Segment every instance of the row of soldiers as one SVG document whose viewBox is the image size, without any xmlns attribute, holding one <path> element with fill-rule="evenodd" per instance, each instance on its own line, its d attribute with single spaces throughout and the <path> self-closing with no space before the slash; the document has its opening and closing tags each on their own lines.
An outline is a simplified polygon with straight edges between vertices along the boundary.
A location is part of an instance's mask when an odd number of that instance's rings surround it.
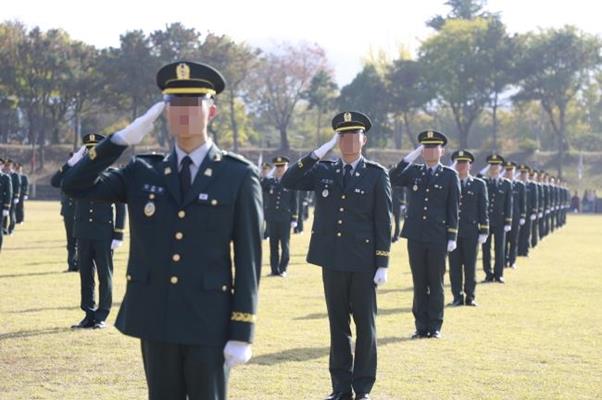
<svg viewBox="0 0 602 400">
<path fill-rule="evenodd" d="M 0 157 L 0 208 L 2 211 L 0 233 L 0 250 L 1 252 L 4 235 L 12 235 L 15 229 L 16 225 L 22 224 L 25 220 L 25 215 L 24 202 L 28 200 L 29 190 L 29 180 L 26 174 L 23 173 L 23 165 L 10 159 L 5 160 Z"/>
</svg>

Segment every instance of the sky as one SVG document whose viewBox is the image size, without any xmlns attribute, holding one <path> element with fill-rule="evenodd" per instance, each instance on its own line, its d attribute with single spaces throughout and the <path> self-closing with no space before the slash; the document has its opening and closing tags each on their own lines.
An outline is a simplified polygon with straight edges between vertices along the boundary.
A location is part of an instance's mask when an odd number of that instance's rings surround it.
<svg viewBox="0 0 602 400">
<path fill-rule="evenodd" d="M 180 0 L 161 3 L 148 1 L 106 0 L 92 2 L 60 0 L 47 1 L 17 0 L 5 0 L 0 8 L 0 21 L 19 20 L 29 27 L 38 26 L 43 29 L 61 28 L 69 33 L 71 37 L 100 47 L 119 46 L 119 35 L 129 30 L 140 29 L 147 33 L 160 29 L 173 22 L 181 22 L 188 27 L 193 27 L 202 33 L 211 32 L 228 35 L 237 41 L 243 41 L 266 50 L 282 41 L 295 42 L 305 41 L 315 43 L 325 49 L 330 65 L 334 69 L 336 80 L 341 86 L 349 83 L 362 68 L 362 59 L 372 50 L 383 49 L 394 59 L 401 45 L 415 53 L 421 42 L 434 32 L 424 24 L 427 20 L 438 14 L 446 15 L 450 9 L 444 5 L 444 0 L 388 0 L 341 1 L 337 0 L 304 0 L 300 2 L 281 0 L 254 0 L 240 1 L 230 0 L 196 1 Z M 501 13 L 510 33 L 520 33 L 541 28 L 558 27 L 569 24 L 589 33 L 602 35 L 602 26 L 597 8 L 598 0 L 547 1 L 541 0 L 489 0 L 486 7 L 488 11 Z"/>
</svg>

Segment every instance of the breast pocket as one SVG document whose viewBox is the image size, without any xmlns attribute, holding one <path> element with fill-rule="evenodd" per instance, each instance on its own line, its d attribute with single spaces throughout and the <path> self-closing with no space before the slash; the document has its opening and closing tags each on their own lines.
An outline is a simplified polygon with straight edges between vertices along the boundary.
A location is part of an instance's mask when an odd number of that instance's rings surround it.
<svg viewBox="0 0 602 400">
<path fill-rule="evenodd" d="M 199 229 L 209 231 L 216 231 L 221 229 L 226 226 L 231 226 L 233 218 L 234 208 L 234 199 L 228 194 L 201 194 L 197 199 L 191 208 L 192 216 L 195 224 Z"/>
</svg>

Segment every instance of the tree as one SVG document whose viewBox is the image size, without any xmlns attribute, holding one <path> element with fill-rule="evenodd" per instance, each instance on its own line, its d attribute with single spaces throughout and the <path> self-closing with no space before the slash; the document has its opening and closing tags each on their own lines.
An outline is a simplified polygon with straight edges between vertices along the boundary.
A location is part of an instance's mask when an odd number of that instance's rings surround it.
<svg viewBox="0 0 602 400">
<path fill-rule="evenodd" d="M 321 69 L 312 79 L 308 90 L 304 95 L 305 100 L 308 102 L 308 110 L 316 110 L 316 145 L 322 142 L 321 134 L 322 122 L 322 118 L 324 114 L 333 109 L 337 95 L 338 86 L 334 81 L 330 72 Z"/>
<path fill-rule="evenodd" d="M 256 69 L 253 79 L 250 97 L 257 112 L 264 114 L 280 135 L 280 150 L 287 152 L 290 148 L 287 131 L 293 117 L 295 108 L 309 88 L 313 76 L 319 71 L 325 68 L 326 64 L 325 52 L 318 45 L 303 43 L 296 46 L 289 44 L 283 44 L 263 56 L 261 62 Z"/>
<path fill-rule="evenodd" d="M 450 20 L 472 20 L 481 17 L 487 17 L 489 14 L 483 10 L 486 4 L 486 0 L 449 0 L 444 3 L 451 8 L 450 13 L 446 16 L 437 15 L 425 23 L 430 27 L 438 31 L 442 29 L 445 23 Z"/>
<path fill-rule="evenodd" d="M 602 46 L 599 38 L 579 31 L 575 27 L 567 26 L 562 28 L 544 30 L 537 33 L 529 33 L 522 36 L 520 42 L 520 52 L 518 62 L 518 67 L 520 90 L 513 98 L 518 101 L 526 101 L 535 100 L 539 102 L 547 114 L 554 133 L 557 139 L 558 162 L 557 167 L 558 175 L 562 178 L 562 170 L 565 152 L 569 145 L 566 134 L 566 118 L 567 110 L 571 102 L 589 78 L 593 69 L 600 65 L 601 61 L 600 52 Z"/>
</svg>

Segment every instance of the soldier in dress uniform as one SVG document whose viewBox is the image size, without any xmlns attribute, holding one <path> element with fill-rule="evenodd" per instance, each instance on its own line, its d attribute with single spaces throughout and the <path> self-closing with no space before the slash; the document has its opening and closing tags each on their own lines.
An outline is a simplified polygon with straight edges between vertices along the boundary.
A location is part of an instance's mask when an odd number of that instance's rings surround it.
<svg viewBox="0 0 602 400">
<path fill-rule="evenodd" d="M 315 205 L 314 218 L 307 262 L 322 267 L 322 276 L 330 326 L 330 355 L 329 366 L 333 391 L 327 400 L 352 400 L 354 390 L 356 400 L 367 400 L 376 379 L 377 354 L 375 318 L 377 310 L 376 297 L 376 286 L 386 283 L 391 237 L 391 187 L 386 169 L 380 165 L 364 158 L 361 151 L 366 142 L 366 134 L 372 125 L 370 120 L 364 113 L 350 111 L 337 114 L 331 122 L 335 135 L 330 141 L 303 158 L 289 168 L 282 179 L 284 187 L 295 190 L 315 191 Z M 324 157 L 337 143 L 342 157 L 336 161 L 323 161 Z M 351 347 L 350 313 L 356 324 L 355 353 Z"/>
<path fill-rule="evenodd" d="M 275 170 L 267 177 L 261 180 L 263 193 L 265 216 L 270 244 L 270 255 L 271 275 L 274 276 L 286 277 L 290 256 L 289 246 L 291 229 L 293 229 L 297 226 L 298 214 L 298 202 L 297 191 L 285 188 L 282 184 L 282 177 L 288 167 L 289 159 L 283 156 L 278 156 L 272 160 Z"/>
<path fill-rule="evenodd" d="M 418 138 L 420 146 L 402 159 L 398 165 L 389 172 L 393 186 L 407 187 L 409 204 L 401 235 L 407 239 L 407 246 L 414 287 L 413 311 L 416 330 L 411 338 L 440 338 L 444 312 L 444 279 L 447 253 L 454 251 L 457 245 L 458 222 L 460 195 L 460 184 L 458 175 L 454 169 L 443 166 L 440 161 L 448 138 L 441 132 L 429 130 L 419 133 Z M 426 164 L 412 164 L 420 154 Z"/>
<path fill-rule="evenodd" d="M 102 329 L 106 327 L 106 321 L 112 306 L 113 251 L 122 245 L 125 221 L 125 205 L 119 202 L 113 203 L 80 198 L 75 201 L 73 235 L 76 240 L 77 256 L 77 267 L 80 273 L 81 285 L 81 298 L 80 307 L 85 313 L 84 317 L 79 323 L 72 325 L 73 329 Z M 77 154 L 82 155 L 86 152 L 94 151 L 94 146 L 102 140 L 105 136 L 97 134 L 88 134 L 83 137 L 84 145 Z M 64 180 L 66 171 L 74 165 L 74 154 L 59 171 L 56 180 L 60 182 Z M 95 302 L 95 270 L 98 276 L 99 286 L 98 306 Z"/>
<path fill-rule="evenodd" d="M 261 179 L 267 178 L 272 169 L 272 168 L 271 164 L 267 162 L 263 162 L 261 165 L 260 178 Z M 266 212 L 266 204 L 265 198 L 262 197 L 263 207 L 263 213 L 264 217 L 263 226 L 263 239 L 267 239 L 269 235 L 268 232 L 267 221 L 265 220 Z"/>
<path fill-rule="evenodd" d="M 526 196 L 526 224 L 520 229 L 518 249 L 518 256 L 528 257 L 530 245 L 534 222 L 536 221 L 538 210 L 537 195 L 538 197 L 537 184 L 531 180 L 531 169 L 525 164 L 519 164 L 519 170 L 520 174 L 519 178 L 525 186 Z"/>
<path fill-rule="evenodd" d="M 483 180 L 470 175 L 470 169 L 475 156 L 467 150 L 460 150 L 453 153 L 451 157 L 459 176 L 461 188 L 457 245 L 456 249 L 449 253 L 449 274 L 453 297 L 452 306 L 477 306 L 475 299 L 476 277 L 476 264 L 479 244 L 483 244 L 487 239 L 489 231 L 487 186 Z"/>
<path fill-rule="evenodd" d="M 124 334 L 140 338 L 143 362 L 150 399 L 197 400 L 222 400 L 227 398 L 227 380 L 230 368 L 250 360 L 256 314 L 258 285 L 260 276 L 263 209 L 258 169 L 241 156 L 219 149 L 208 136 L 207 124 L 218 114 L 214 97 L 225 89 L 225 80 L 216 69 L 206 64 L 182 61 L 163 66 L 157 73 L 157 83 L 165 98 L 125 128 L 111 135 L 96 146 L 65 174 L 62 188 L 71 196 L 99 201 L 127 203 L 130 221 L 130 255 L 127 268 L 127 288 L 115 325 Z M 170 134 L 175 137 L 175 149 L 166 157 L 156 154 L 134 156 L 126 167 L 106 171 L 130 145 L 137 145 L 153 128 L 153 123 L 165 109 Z"/>
<path fill-rule="evenodd" d="M 531 216 L 531 223 L 530 246 L 531 248 L 535 248 L 537 246 L 539 239 L 539 218 L 541 204 L 540 203 L 542 189 L 538 182 L 538 170 L 531 168 L 529 171 L 529 179 L 532 189 L 533 187 L 535 209 L 534 210 L 534 216 L 535 217 Z"/>
<path fill-rule="evenodd" d="M 490 234 L 487 240 L 483 245 L 483 268 L 486 276 L 484 282 L 493 282 L 504 283 L 503 271 L 505 264 L 505 252 L 506 234 L 511 230 L 513 206 L 512 185 L 510 181 L 501 176 L 501 170 L 505 160 L 498 154 L 492 154 L 487 157 L 488 169 L 488 174 L 486 180 L 489 199 L 489 212 Z M 493 240 L 495 256 L 493 270 L 491 267 L 491 244 Z"/>
<path fill-rule="evenodd" d="M 73 234 L 73 229 L 75 213 L 75 200 L 71 197 L 65 194 L 65 192 L 61 189 L 61 205 L 60 214 L 63 218 L 66 233 L 67 263 L 67 269 L 63 272 L 77 272 L 79 269 L 77 264 L 76 247 L 76 240 Z M 62 182 L 62 170 L 59 170 L 52 176 L 51 181 L 52 186 L 60 189 Z M 74 155 L 71 151 L 68 158 L 70 158 Z"/>
<path fill-rule="evenodd" d="M 304 230 L 304 226 L 305 220 L 307 220 L 309 216 L 309 205 L 311 201 L 312 195 L 313 192 L 309 191 L 298 191 L 298 214 L 297 226 L 292 230 L 296 234 L 302 233 Z"/>
<path fill-rule="evenodd" d="M 9 222 L 6 231 L 7 234 L 12 235 L 16 224 L 16 209 L 19 202 L 20 201 L 21 185 L 19 174 L 14 170 L 15 165 L 14 161 L 9 159 L 5 161 L 4 168 L 4 172 L 10 177 L 12 190 L 12 195 L 11 204 L 9 212 Z"/>
<path fill-rule="evenodd" d="M 18 173 L 20 182 L 20 195 L 18 204 L 17 204 L 15 212 L 16 216 L 16 224 L 20 224 L 24 222 L 25 218 L 24 206 L 25 202 L 29 197 L 29 181 L 27 175 L 23 173 L 23 166 L 21 163 L 17 163 L 16 172 Z"/>
<path fill-rule="evenodd" d="M 550 197 L 548 181 L 548 174 L 544 171 L 540 169 L 538 176 L 542 191 L 541 206 L 541 214 L 539 225 L 540 240 L 542 240 L 548 235 L 549 231 L 549 226 L 548 221 L 550 202 Z"/>
<path fill-rule="evenodd" d="M 516 167 L 516 163 L 508 161 L 504 164 L 505 172 L 505 178 L 511 182 L 512 186 L 512 202 L 513 206 L 511 230 L 506 234 L 505 255 L 505 266 L 513 269 L 517 268 L 516 261 L 518 254 L 518 247 L 520 232 L 523 228 L 526 222 L 527 203 L 526 188 L 524 182 L 514 179 Z"/>
<path fill-rule="evenodd" d="M 393 243 L 399 240 L 400 236 L 401 226 L 401 218 L 405 215 L 406 203 L 406 193 L 403 187 L 396 186 L 392 186 L 392 195 L 393 217 L 394 227 L 392 239 Z M 394 168 L 395 165 L 391 165 L 390 169 Z"/>
<path fill-rule="evenodd" d="M 0 252 L 2 248 L 3 237 L 5 232 L 8 228 L 9 221 L 10 215 L 10 211 L 12 200 L 12 183 L 11 179 L 9 175 L 3 172 L 4 160 L 0 158 L 0 208 L 1 212 L 0 223 Z"/>
</svg>

